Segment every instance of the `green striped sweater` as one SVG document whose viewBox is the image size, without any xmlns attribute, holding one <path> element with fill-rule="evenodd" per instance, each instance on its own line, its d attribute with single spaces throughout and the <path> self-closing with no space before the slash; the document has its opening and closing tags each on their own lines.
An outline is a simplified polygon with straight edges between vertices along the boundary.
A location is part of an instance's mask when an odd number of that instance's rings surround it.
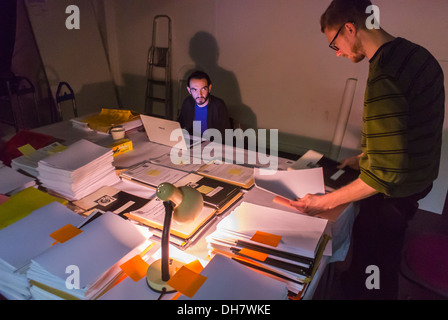
<svg viewBox="0 0 448 320">
<path fill-rule="evenodd" d="M 362 136 L 362 149 L 363 155 L 360 159 L 361 180 L 385 195 L 392 197 L 403 197 L 419 192 L 428 187 L 438 174 L 441 150 L 445 95 L 443 83 L 444 79 L 442 70 L 436 59 L 425 49 L 402 38 L 397 38 L 382 46 L 370 61 L 370 66 L 364 101 Z"/>
</svg>

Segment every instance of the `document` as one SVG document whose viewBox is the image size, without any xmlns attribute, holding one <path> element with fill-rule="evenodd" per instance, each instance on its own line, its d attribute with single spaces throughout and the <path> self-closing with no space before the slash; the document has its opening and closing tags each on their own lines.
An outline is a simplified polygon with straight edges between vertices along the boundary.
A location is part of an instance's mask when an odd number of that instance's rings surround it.
<svg viewBox="0 0 448 320">
<path fill-rule="evenodd" d="M 299 170 L 285 171 L 277 171 L 273 174 L 263 174 L 263 171 L 267 169 L 254 168 L 255 184 L 258 188 L 268 191 L 290 200 L 294 200 L 297 198 L 301 198 L 307 194 L 325 194 L 325 188 L 322 168 L 316 168 Z"/>
<path fill-rule="evenodd" d="M 120 176 L 126 179 L 144 184 L 155 188 L 160 184 L 164 182 L 172 183 L 173 184 L 183 177 L 187 175 L 187 172 L 174 169 L 154 164 L 148 161 L 146 161 L 128 170 L 121 172 Z"/>
<path fill-rule="evenodd" d="M 250 167 L 247 167 L 235 164 L 221 163 L 211 163 L 197 171 L 197 173 L 215 179 L 236 185 L 246 189 L 250 188 L 254 183 L 254 169 Z"/>
</svg>

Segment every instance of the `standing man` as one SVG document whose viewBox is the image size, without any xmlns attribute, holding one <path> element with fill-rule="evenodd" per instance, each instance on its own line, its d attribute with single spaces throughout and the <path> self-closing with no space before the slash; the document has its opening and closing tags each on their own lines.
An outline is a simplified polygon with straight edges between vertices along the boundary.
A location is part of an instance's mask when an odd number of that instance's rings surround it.
<svg viewBox="0 0 448 320">
<path fill-rule="evenodd" d="M 178 120 L 182 128 L 186 129 L 191 135 L 201 136 L 206 129 L 213 128 L 219 130 L 224 138 L 225 129 L 231 129 L 227 108 L 225 102 L 221 99 L 210 94 L 212 88 L 212 84 L 210 78 L 205 72 L 199 71 L 195 71 L 189 76 L 187 89 L 190 94 L 183 102 Z M 200 124 L 200 132 L 194 132 L 194 129 L 199 126 L 193 126 L 193 121 Z"/>
<path fill-rule="evenodd" d="M 433 182 L 438 176 L 441 148 L 445 98 L 442 69 L 434 57 L 424 48 L 400 37 L 394 37 L 381 28 L 371 28 L 367 22 L 370 14 L 365 11 L 372 3 L 367 0 L 334 0 L 321 17 L 321 31 L 326 35 L 331 49 L 335 50 L 337 57 L 345 57 L 356 63 L 367 57 L 369 64 L 369 71 L 364 100 L 362 135 L 362 153 L 358 156 L 342 161 L 341 167 L 348 166 L 360 169 L 359 179 L 327 195 L 308 195 L 290 203 L 298 209 L 310 214 L 315 214 L 352 201 L 359 201 L 359 213 L 353 226 L 353 250 L 352 263 L 342 284 L 348 284 L 347 291 L 349 299 L 397 299 L 399 268 L 404 237 L 407 224 L 418 209 L 418 201 L 429 193 Z M 368 266 L 376 266 L 379 271 L 380 288 L 367 288 L 366 280 L 370 273 L 366 273 Z"/>
</svg>

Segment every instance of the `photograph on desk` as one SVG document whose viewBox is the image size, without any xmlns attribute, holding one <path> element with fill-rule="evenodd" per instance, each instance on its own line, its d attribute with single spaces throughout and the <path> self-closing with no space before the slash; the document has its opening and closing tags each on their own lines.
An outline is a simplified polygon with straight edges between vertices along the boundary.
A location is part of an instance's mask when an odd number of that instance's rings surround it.
<svg viewBox="0 0 448 320">
<path fill-rule="evenodd" d="M 289 290 L 295 296 L 305 291 L 306 285 L 310 282 L 323 254 L 331 257 L 332 251 L 331 241 L 326 234 L 327 230 L 327 220 L 265 207 L 249 203 L 243 202 L 218 224 L 216 230 L 206 238 L 211 255 L 218 254 L 223 254 L 255 269 L 276 277 L 286 282 Z"/>
<path fill-rule="evenodd" d="M 123 191 L 111 186 L 104 186 L 88 196 L 73 202 L 74 205 L 84 210 L 84 214 L 96 210 L 94 209 L 113 212 L 121 216 L 128 212 L 134 211 L 139 209 L 148 203 L 151 200 Z"/>
</svg>

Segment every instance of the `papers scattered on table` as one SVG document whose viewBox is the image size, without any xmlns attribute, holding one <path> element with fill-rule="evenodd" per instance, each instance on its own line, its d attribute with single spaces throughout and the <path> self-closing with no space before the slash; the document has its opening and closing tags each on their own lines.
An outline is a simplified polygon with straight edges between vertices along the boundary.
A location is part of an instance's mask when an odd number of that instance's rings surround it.
<svg viewBox="0 0 448 320">
<path fill-rule="evenodd" d="M 58 202 L 52 202 L 34 211 L 27 216 L 3 229 L 0 230 L 0 263 L 0 292 L 9 299 L 28 299 L 32 296 L 29 291 L 29 285 L 25 275 L 20 270 L 30 259 L 40 254 L 52 246 L 54 240 L 48 235 L 68 224 L 76 226 L 85 219 Z"/>
<path fill-rule="evenodd" d="M 331 246 L 326 246 L 327 240 L 324 234 L 328 220 L 287 212 L 244 202 L 220 222 L 218 223 L 216 231 L 209 235 L 206 239 L 212 254 L 217 253 L 223 254 L 236 259 L 242 263 L 281 279 L 287 283 L 288 290 L 296 294 L 303 290 L 305 286 L 310 280 L 322 254 L 331 255 Z"/>
<path fill-rule="evenodd" d="M 38 162 L 38 178 L 42 183 L 43 186 L 60 194 L 70 200 L 77 200 L 90 194 L 105 185 L 112 185 L 120 181 L 119 177 L 115 174 L 115 169 L 113 165 L 113 154 L 111 148 L 105 148 L 83 139 L 81 139 L 68 147 L 66 150 L 52 155 Z"/>
<path fill-rule="evenodd" d="M 67 299 L 95 299 L 111 286 L 121 274 L 120 265 L 146 249 L 151 244 L 147 239 L 152 235 L 147 228 L 140 227 L 111 212 L 106 213 L 81 228 L 82 232 L 64 243 L 58 243 L 39 255 L 31 259 L 26 274 L 31 284 L 55 296 Z M 33 296 L 35 300 L 41 296 Z"/>
</svg>

